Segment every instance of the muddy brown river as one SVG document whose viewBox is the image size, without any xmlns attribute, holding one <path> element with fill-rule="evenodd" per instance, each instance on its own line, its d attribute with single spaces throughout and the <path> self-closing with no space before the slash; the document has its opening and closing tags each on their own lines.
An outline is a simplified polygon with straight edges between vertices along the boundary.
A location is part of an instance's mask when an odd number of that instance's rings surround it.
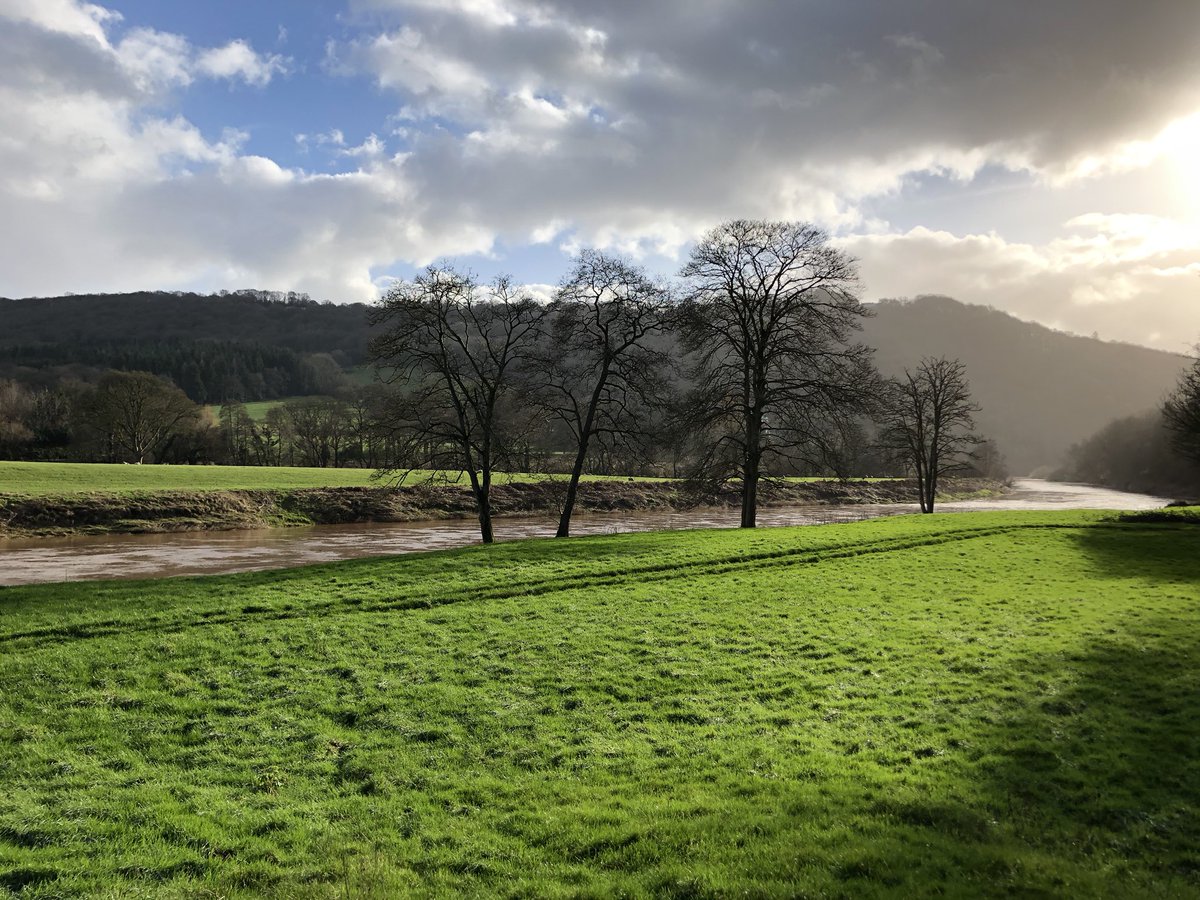
<svg viewBox="0 0 1200 900">
<path fill-rule="evenodd" d="M 216 532 L 210 531 L 144 535 L 116 535 L 0 540 L 0 586 L 81 580 L 153 578 L 270 570 L 352 558 L 380 556 L 457 547 L 478 543 L 478 524 L 471 519 L 401 523 L 380 523 Z M 1151 509 L 1165 505 L 1166 499 L 1087 486 L 1018 478 L 1014 490 L 1002 499 L 940 503 L 938 511 L 1097 509 Z M 694 528 L 733 528 L 739 523 L 737 508 L 679 511 L 650 511 L 576 515 L 571 526 L 574 535 Z M 915 504 L 833 506 L 818 504 L 772 507 L 759 510 L 759 526 L 810 525 L 852 521 L 917 512 Z M 553 536 L 555 523 L 550 517 L 498 519 L 495 525 L 498 540 Z"/>
</svg>

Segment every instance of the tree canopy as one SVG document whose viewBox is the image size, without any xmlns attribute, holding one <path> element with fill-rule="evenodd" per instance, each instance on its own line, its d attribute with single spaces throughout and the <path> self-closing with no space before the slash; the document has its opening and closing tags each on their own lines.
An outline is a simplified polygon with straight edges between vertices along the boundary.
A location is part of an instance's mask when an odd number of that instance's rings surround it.
<svg viewBox="0 0 1200 900">
<path fill-rule="evenodd" d="M 683 326 L 684 346 L 693 354 L 695 387 L 689 408 L 692 425 L 710 434 L 700 468 L 719 478 L 737 477 L 742 483 L 741 527 L 755 527 L 758 483 L 763 474 L 796 458 L 797 448 L 810 438 L 821 411 L 866 406 L 875 378 L 868 348 L 851 340 L 867 310 L 860 304 L 856 261 L 831 244 L 828 233 L 809 223 L 736 220 L 713 229 L 696 245 L 681 272 L 687 292 Z"/>
</svg>

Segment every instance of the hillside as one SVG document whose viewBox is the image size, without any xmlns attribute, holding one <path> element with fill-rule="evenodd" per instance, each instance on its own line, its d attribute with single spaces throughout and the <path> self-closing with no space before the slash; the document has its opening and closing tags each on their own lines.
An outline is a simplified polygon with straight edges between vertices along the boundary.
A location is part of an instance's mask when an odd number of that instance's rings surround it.
<svg viewBox="0 0 1200 900">
<path fill-rule="evenodd" d="M 344 368 L 364 363 L 369 336 L 368 305 L 334 305 L 247 291 L 213 297 L 169 292 L 0 300 L 0 379 L 51 368 L 68 373 L 67 361 L 98 367 L 145 368 L 171 377 L 201 402 L 262 399 L 318 392 L 323 353 Z M 1060 464 L 1067 449 L 1116 418 L 1143 412 L 1158 405 L 1184 365 L 1183 357 L 1130 344 L 1111 343 L 1057 332 L 985 307 L 966 305 L 948 298 L 930 296 L 908 301 L 886 301 L 873 305 L 876 315 L 865 323 L 864 340 L 877 349 L 877 364 L 887 374 L 897 374 L 926 355 L 958 356 L 966 366 L 975 396 L 983 408 L 978 418 L 982 432 L 996 440 L 1015 474 Z M 269 369 L 262 396 L 242 396 L 255 365 Z M 225 373 L 232 386 L 226 388 L 210 369 Z"/>
<path fill-rule="evenodd" d="M 217 295 L 159 292 L 106 295 L 76 295 L 56 298 L 0 299 L 0 377 L 43 386 L 70 379 L 93 381 L 106 369 L 149 371 L 171 380 L 198 403 L 265 400 L 324 393 L 338 380 L 337 372 L 364 364 L 369 337 L 368 308 L 363 304 L 340 305 L 316 303 L 302 296 L 258 291 L 242 291 Z"/>
<path fill-rule="evenodd" d="M 75 295 L 51 298 L 0 299 L 0 349 L 82 343 L 107 344 L 185 340 L 217 342 L 244 341 L 306 353 L 329 353 L 343 365 L 355 365 L 365 360 L 368 328 L 366 304 L 323 304 L 299 296 L 257 291 L 242 291 L 217 295 L 171 292 L 143 292 L 123 294 Z"/>
<path fill-rule="evenodd" d="M 1040 467 L 1057 465 L 1071 444 L 1084 440 L 1114 419 L 1142 412 L 1159 405 L 1185 365 L 1185 357 L 1129 344 L 1113 343 L 1062 333 L 1036 324 L 1024 322 L 991 308 L 963 304 L 947 297 L 929 296 L 906 302 L 886 301 L 873 305 L 876 315 L 864 325 L 865 342 L 877 348 L 876 363 L 885 374 L 897 374 L 926 356 L 956 356 L 965 364 L 974 395 L 982 410 L 976 418 L 981 432 L 996 439 L 1014 474 L 1028 473 Z"/>
</svg>

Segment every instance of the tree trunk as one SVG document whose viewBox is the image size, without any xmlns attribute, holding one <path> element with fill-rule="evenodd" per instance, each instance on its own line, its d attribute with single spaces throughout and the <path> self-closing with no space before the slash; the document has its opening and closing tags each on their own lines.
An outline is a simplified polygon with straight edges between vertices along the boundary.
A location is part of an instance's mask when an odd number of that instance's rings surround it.
<svg viewBox="0 0 1200 900">
<path fill-rule="evenodd" d="M 574 462 L 558 527 L 555 537 L 569 537 L 570 522 L 576 500 L 578 485 L 584 465 L 592 431 L 594 427 L 596 411 L 601 399 L 610 369 L 609 361 L 605 359 L 591 396 L 585 419 L 580 434 L 576 458 Z"/>
<path fill-rule="evenodd" d="M 556 537 L 568 537 L 570 532 L 570 524 L 574 506 L 576 501 L 578 484 L 581 476 L 586 454 L 586 442 L 581 442 L 568 484 L 557 530 Z"/>
<path fill-rule="evenodd" d="M 743 464 L 742 506 L 740 528 L 756 528 L 757 492 L 760 470 L 761 449 L 760 444 L 761 423 L 760 416 L 756 414 L 749 417 L 746 438 L 746 446 Z"/>
<path fill-rule="evenodd" d="M 469 454 L 466 454 L 467 470 L 473 494 L 476 501 L 478 518 L 480 525 L 482 544 L 494 544 L 494 536 L 492 522 L 492 513 L 490 503 L 490 471 L 485 461 L 481 473 L 471 463 Z"/>
<path fill-rule="evenodd" d="M 485 489 L 477 496 L 478 510 L 478 516 L 480 524 L 482 544 L 494 544 L 494 538 L 490 500 L 490 490 Z"/>
</svg>

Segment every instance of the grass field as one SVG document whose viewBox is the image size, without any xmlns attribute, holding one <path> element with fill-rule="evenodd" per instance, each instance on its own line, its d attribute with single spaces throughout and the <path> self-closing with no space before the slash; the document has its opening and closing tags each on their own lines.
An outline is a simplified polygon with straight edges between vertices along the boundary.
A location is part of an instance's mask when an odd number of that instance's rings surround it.
<svg viewBox="0 0 1200 900">
<path fill-rule="evenodd" d="M 119 494 L 170 491 L 253 490 L 289 490 L 307 488 L 376 486 L 371 469 L 282 467 L 138 465 L 92 463 L 47 463 L 0 461 L 0 493 L 24 496 L 58 496 L 81 493 Z M 544 475 L 498 474 L 495 481 L 545 479 Z M 413 472 L 403 482 L 408 486 L 430 479 L 432 472 Z M 456 473 L 439 473 L 440 477 L 468 486 L 467 476 Z M 601 476 L 585 476 L 585 480 L 606 480 Z M 638 480 L 661 481 L 666 479 L 644 478 Z"/>
<path fill-rule="evenodd" d="M 92 463 L 51 463 L 0 461 L 0 493 L 22 496 L 58 496 L 82 493 L 120 494 L 171 491 L 252 490 L 289 490 L 307 488 L 374 486 L 371 469 L 282 467 L 138 465 Z M 562 476 L 497 474 L 497 484 L 508 480 L 529 481 Z M 403 482 L 409 486 L 428 479 L 432 473 L 414 472 Z M 631 480 L 624 476 L 585 476 L 584 481 Z M 467 477 L 458 473 L 440 474 L 467 487 Z M 821 478 L 793 478 L 797 483 L 829 480 Z M 668 481 L 662 478 L 639 477 L 640 481 Z M 875 482 L 893 479 L 869 478 L 860 481 Z"/>
<path fill-rule="evenodd" d="M 372 470 L 288 467 L 130 465 L 93 463 L 43 463 L 0 461 L 0 494 L 45 496 L 78 493 L 133 493 L 177 490 L 191 491 L 251 489 L 283 489 L 365 486 L 371 485 Z"/>
<path fill-rule="evenodd" d="M 292 400 L 303 400 L 311 398 L 299 397 L 267 401 L 255 401 L 244 404 L 246 410 L 249 416 L 256 422 L 260 422 L 265 420 L 268 412 L 272 409 L 282 405 Z M 218 417 L 221 407 L 216 407 Z M 310 399 L 321 399 L 319 396 Z"/>
<path fill-rule="evenodd" d="M 298 396 L 272 400 L 246 402 L 242 404 L 250 418 L 256 422 L 261 422 L 265 420 L 268 412 L 272 409 L 293 401 L 313 400 L 326 399 L 323 395 L 312 395 L 310 396 Z M 211 415 L 214 421 L 219 421 L 222 405 L 209 404 L 204 407 Z"/>
<path fill-rule="evenodd" d="M 387 897 L 458 892 L 483 896 L 1200 896 L 1200 530 L 1191 524 L 1105 523 L 1097 513 L 992 513 L 900 518 L 817 528 L 668 533 L 532 542 L 261 574 L 190 580 L 0 589 L 0 888 L 27 897 Z"/>
</svg>

